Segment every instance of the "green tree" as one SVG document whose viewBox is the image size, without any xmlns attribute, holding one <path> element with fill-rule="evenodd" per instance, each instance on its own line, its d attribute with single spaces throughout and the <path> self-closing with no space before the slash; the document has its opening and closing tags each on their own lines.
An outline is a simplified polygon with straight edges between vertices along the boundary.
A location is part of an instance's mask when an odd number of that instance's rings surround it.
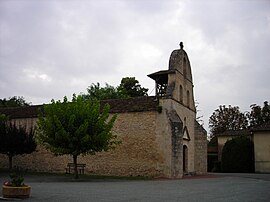
<svg viewBox="0 0 270 202">
<path fill-rule="evenodd" d="M 9 160 L 9 167 L 10 171 L 12 168 L 12 160 L 14 156 L 24 154 L 29 154 L 35 151 L 37 145 L 34 139 L 34 130 L 31 126 L 31 128 L 27 130 L 26 127 L 19 125 L 21 126 L 16 126 L 16 124 L 9 121 L 7 117 L 4 115 L 0 115 L 0 153 L 1 153 L 8 156 Z"/>
<path fill-rule="evenodd" d="M 147 96 L 147 93 L 148 89 L 141 87 L 138 80 L 135 79 L 135 77 L 123 77 L 121 81 L 120 85 L 116 87 L 112 86 L 107 83 L 106 82 L 105 87 L 101 87 L 99 82 L 96 84 L 92 83 L 87 89 L 87 94 L 82 94 L 83 99 L 90 99 L 95 98 L 99 100 L 114 99 L 119 99 L 131 97 L 142 96 Z"/>
<path fill-rule="evenodd" d="M 251 112 L 248 113 L 248 115 L 250 127 L 255 127 L 260 125 L 266 122 L 270 121 L 270 107 L 267 100 L 266 102 L 265 100 L 264 105 L 263 107 L 262 107 L 258 105 L 254 104 L 250 106 L 251 108 Z"/>
<path fill-rule="evenodd" d="M 13 96 L 13 97 L 6 99 L 8 98 L 0 99 L 0 107 L 12 107 L 25 106 L 29 106 L 30 104 L 31 103 L 26 102 L 24 98 L 25 97 L 19 96 Z"/>
<path fill-rule="evenodd" d="M 209 120 L 209 126 L 211 134 L 212 137 L 219 133 L 221 133 L 227 130 L 235 130 L 246 129 L 248 126 L 248 120 L 246 115 L 240 111 L 238 106 L 234 107 L 233 108 L 230 104 L 228 107 L 224 105 L 223 106 L 219 106 L 219 108 L 214 111 Z"/>
<path fill-rule="evenodd" d="M 113 99 L 117 99 L 126 98 L 129 96 L 127 94 L 117 90 L 118 89 L 106 83 L 106 86 L 101 88 L 100 83 L 94 84 L 93 82 L 87 89 L 88 94 L 84 95 L 81 95 L 86 99 L 95 98 L 99 100 Z"/>
<path fill-rule="evenodd" d="M 222 155 L 221 166 L 222 172 L 254 172 L 254 148 L 253 143 L 249 138 L 242 136 L 240 136 L 227 141 L 224 146 L 222 151 Z"/>
<path fill-rule="evenodd" d="M 101 112 L 99 101 L 94 99 L 88 100 L 83 99 L 82 96 L 73 95 L 72 102 L 69 102 L 65 96 L 63 102 L 52 100 L 51 104 L 43 106 L 46 117 L 42 114 L 40 114 L 37 122 L 38 128 L 38 140 L 48 149 L 57 155 L 72 155 L 73 159 L 75 178 L 78 178 L 77 161 L 77 157 L 82 154 L 89 154 L 93 155 L 97 152 L 106 151 L 112 148 L 120 142 L 116 140 L 116 136 L 112 135 L 111 130 L 116 119 L 116 114 L 109 118 L 109 104 L 105 105 Z"/>
<path fill-rule="evenodd" d="M 118 88 L 118 91 L 125 93 L 129 96 L 132 97 L 143 96 L 147 96 L 148 89 L 143 87 L 141 87 L 140 83 L 139 85 L 139 81 L 134 78 L 136 77 L 126 77 L 122 78 L 120 85 Z"/>
</svg>

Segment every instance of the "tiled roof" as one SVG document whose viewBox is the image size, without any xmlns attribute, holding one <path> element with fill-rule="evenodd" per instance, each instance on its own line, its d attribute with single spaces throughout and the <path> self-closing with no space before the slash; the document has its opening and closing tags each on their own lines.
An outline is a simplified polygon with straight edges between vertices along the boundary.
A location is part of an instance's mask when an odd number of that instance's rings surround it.
<svg viewBox="0 0 270 202">
<path fill-rule="evenodd" d="M 115 113 L 134 112 L 151 111 L 155 111 L 157 110 L 158 102 L 157 102 L 155 97 L 153 96 L 144 96 L 140 97 L 135 97 L 124 99 L 120 99 L 102 100 L 101 103 L 101 107 L 103 107 L 107 102 L 110 106 L 110 113 Z M 38 114 L 39 110 L 43 110 L 43 105 L 32 105 L 34 106 L 20 107 L 4 108 L 0 108 L 0 113 L 4 114 L 10 117 L 11 118 L 34 118 L 38 116 Z"/>
<path fill-rule="evenodd" d="M 108 103 L 110 106 L 110 112 L 113 113 L 135 112 L 148 111 L 157 111 L 158 102 L 155 96 L 142 96 L 140 97 L 135 97 L 124 99 L 101 100 L 101 107 L 106 103 Z"/>
<path fill-rule="evenodd" d="M 270 121 L 266 122 L 261 125 L 257 127 L 252 129 L 252 131 L 270 131 Z"/>
<path fill-rule="evenodd" d="M 0 108 L 0 113 L 4 114 L 8 116 L 12 119 L 13 118 L 34 118 L 38 117 L 39 108 L 41 110 L 43 109 L 43 105 L 34 105 L 32 106 L 16 107 L 4 108 Z"/>
<path fill-rule="evenodd" d="M 217 134 L 217 136 L 234 136 L 245 135 L 249 135 L 252 133 L 250 132 L 263 131 L 270 131 L 270 121 L 269 121 L 267 122 L 266 122 L 261 125 L 254 128 L 239 130 L 228 130 L 221 133 Z"/>
<path fill-rule="evenodd" d="M 246 129 L 241 129 L 243 130 L 227 130 L 221 133 L 217 134 L 217 136 L 234 136 L 245 135 L 249 135 L 251 134 L 250 130 Z"/>
</svg>

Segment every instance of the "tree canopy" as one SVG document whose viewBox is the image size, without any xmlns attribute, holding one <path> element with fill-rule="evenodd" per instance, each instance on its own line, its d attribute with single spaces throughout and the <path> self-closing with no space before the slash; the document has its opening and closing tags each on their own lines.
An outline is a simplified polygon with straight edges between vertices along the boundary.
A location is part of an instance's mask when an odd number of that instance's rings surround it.
<svg viewBox="0 0 270 202">
<path fill-rule="evenodd" d="M 138 80 L 135 79 L 135 77 L 123 77 L 121 81 L 120 85 L 116 87 L 112 86 L 107 83 L 106 82 L 105 87 L 101 87 L 99 82 L 96 84 L 92 83 L 87 89 L 87 94 L 82 94 L 83 98 L 88 99 L 95 98 L 99 100 L 114 99 L 118 99 L 131 97 L 142 96 L 147 96 L 147 91 L 149 90 L 145 88 L 140 85 Z"/>
<path fill-rule="evenodd" d="M 124 77 L 126 78 L 122 78 L 120 85 L 118 88 L 118 91 L 121 91 L 131 97 L 143 96 L 147 96 L 148 89 L 143 87 L 141 87 L 140 83 L 139 85 L 139 81 L 134 78 L 136 77 Z"/>
<path fill-rule="evenodd" d="M 94 98 L 99 99 L 97 100 L 115 99 L 127 98 L 129 96 L 125 93 L 122 93 L 124 92 L 118 90 L 118 88 L 116 88 L 106 83 L 105 85 L 107 86 L 101 88 L 100 83 L 94 84 L 93 82 L 87 89 L 88 94 L 82 96 L 87 99 Z"/>
<path fill-rule="evenodd" d="M 223 105 L 224 106 L 219 106 L 219 108 L 214 111 L 209 120 L 209 126 L 212 136 L 214 136 L 219 133 L 221 133 L 227 130 L 233 130 L 246 129 L 248 126 L 248 121 L 246 116 L 244 113 L 240 112 L 239 107 L 232 107 L 230 104 L 227 108 L 227 106 Z"/>
<path fill-rule="evenodd" d="M 251 112 L 248 113 L 249 123 L 250 121 L 250 127 L 255 127 L 260 125 L 266 122 L 270 121 L 270 107 L 267 100 L 266 102 L 265 100 L 263 107 L 259 106 L 260 105 L 253 104 L 249 107 L 251 107 Z"/>
<path fill-rule="evenodd" d="M 116 140 L 116 137 L 112 134 L 111 130 L 116 119 L 116 114 L 109 118 L 109 105 L 105 105 L 101 111 L 100 104 L 96 99 L 86 100 L 79 96 L 74 95 L 72 100 L 70 103 L 65 96 L 63 102 L 52 100 L 51 104 L 45 105 L 44 108 L 44 114 L 40 114 L 37 122 L 38 128 L 38 140 L 48 149 L 57 155 L 72 155 L 74 164 L 74 168 L 75 178 L 78 178 L 77 163 L 77 157 L 82 154 L 94 154 L 97 152 L 106 151 L 112 148 L 120 142 Z"/>
<path fill-rule="evenodd" d="M 8 120 L 8 118 L 4 115 L 0 115 L 0 153 L 7 155 L 9 159 L 9 168 L 11 171 L 12 167 L 12 158 L 17 155 L 26 154 L 32 153 L 36 148 L 36 143 L 34 139 L 34 130 L 32 127 L 28 129 L 27 130 L 25 126 L 17 125 Z"/>
<path fill-rule="evenodd" d="M 26 102 L 23 96 L 15 96 L 8 98 L 0 99 L 0 107 L 13 107 L 24 106 L 28 106 L 31 104 L 27 102 Z"/>
<path fill-rule="evenodd" d="M 251 107 L 251 111 L 247 113 L 242 113 L 239 108 L 238 106 L 233 107 L 229 105 L 228 107 L 224 105 L 215 110 L 211 116 L 210 115 L 209 124 L 210 131 L 212 135 L 213 136 L 214 136 L 219 133 L 221 133 L 227 130 L 238 130 L 245 129 L 253 127 L 256 127 L 266 122 L 270 121 L 270 107 L 267 100 L 266 102 L 265 100 L 263 108 L 257 104 L 253 104 L 249 107 Z"/>
</svg>

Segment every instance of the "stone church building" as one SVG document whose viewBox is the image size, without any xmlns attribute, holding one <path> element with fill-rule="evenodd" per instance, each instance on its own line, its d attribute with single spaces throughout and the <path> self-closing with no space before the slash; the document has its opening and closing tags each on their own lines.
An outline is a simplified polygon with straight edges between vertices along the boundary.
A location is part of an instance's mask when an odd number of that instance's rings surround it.
<svg viewBox="0 0 270 202">
<path fill-rule="evenodd" d="M 101 101 L 101 104 L 110 103 L 110 114 L 117 113 L 118 115 L 112 131 L 123 142 L 113 150 L 92 155 L 80 156 L 77 163 L 86 163 L 85 173 L 90 174 L 127 176 L 144 176 L 174 178 L 180 178 L 187 174 L 205 174 L 207 171 L 207 136 L 206 132 L 203 128 L 196 120 L 196 112 L 193 93 L 193 82 L 190 62 L 187 53 L 184 51 L 182 42 L 179 49 L 173 51 L 170 56 L 168 69 L 159 71 L 148 75 L 156 83 L 156 96 L 132 97 L 134 98 L 107 100 Z M 72 157 L 67 155 L 61 156 L 55 156 L 38 144 L 37 150 L 31 154 L 17 156 L 13 158 L 13 164 L 28 170 L 43 172 L 65 172 L 68 163 L 72 162 Z M 40 106 L 35 106 L 12 108 L 4 108 L 0 109 L 0 113 L 8 115 L 16 124 L 20 124 L 28 126 L 35 126 Z M 8 168 L 8 159 L 5 155 L 0 155 L 0 168 Z"/>
</svg>

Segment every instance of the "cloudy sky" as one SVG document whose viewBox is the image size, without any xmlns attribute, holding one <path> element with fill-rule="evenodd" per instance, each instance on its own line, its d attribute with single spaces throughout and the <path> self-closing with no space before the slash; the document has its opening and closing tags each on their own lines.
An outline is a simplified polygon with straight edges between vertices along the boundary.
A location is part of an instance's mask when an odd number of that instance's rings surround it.
<svg viewBox="0 0 270 202">
<path fill-rule="evenodd" d="M 86 92 L 86 88 L 92 83 L 100 82 L 103 86 L 105 82 L 115 86 L 119 84 L 122 77 L 133 76 L 137 78 L 142 86 L 149 88 L 149 92 L 154 96 L 154 81 L 147 77 L 147 74 L 167 69 L 169 57 L 172 51 L 179 48 L 179 42 L 184 41 L 184 48 L 188 54 L 192 66 L 195 98 L 199 103 L 200 112 L 207 128 L 209 117 L 219 105 L 238 105 L 243 112 L 249 110 L 249 106 L 254 103 L 262 105 L 265 100 L 270 100 L 270 0 L 208 0 L 203 1 L 195 0 L 68 0 L 0 0 L 0 98 L 7 98 L 13 96 L 23 96 L 29 102 L 36 104 L 48 103 L 52 99 L 62 99 L 64 95 L 70 96 L 74 93 Z"/>
</svg>

